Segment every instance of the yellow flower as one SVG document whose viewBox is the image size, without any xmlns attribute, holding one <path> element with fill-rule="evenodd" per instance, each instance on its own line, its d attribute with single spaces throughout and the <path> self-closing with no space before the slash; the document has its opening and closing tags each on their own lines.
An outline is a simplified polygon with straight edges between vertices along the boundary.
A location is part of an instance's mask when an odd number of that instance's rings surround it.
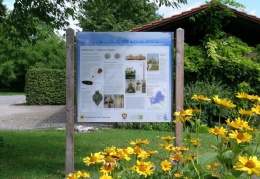
<svg viewBox="0 0 260 179">
<path fill-rule="evenodd" d="M 81 171 L 77 171 L 76 174 L 78 178 L 82 177 L 83 178 L 90 178 L 90 174 L 85 172 L 82 173 Z"/>
<path fill-rule="evenodd" d="M 235 97 L 242 99 L 247 99 L 253 101 L 259 101 L 260 100 L 259 96 L 255 95 L 250 95 L 246 93 L 242 93 L 244 92 L 240 93 L 237 93 L 237 96 Z"/>
<path fill-rule="evenodd" d="M 218 174 L 214 172 L 210 174 L 212 175 L 210 176 L 217 178 L 218 176 Z"/>
<path fill-rule="evenodd" d="M 162 161 L 164 162 L 160 162 L 162 163 L 160 164 L 162 168 L 163 171 L 170 171 L 172 166 L 170 162 L 166 160 Z"/>
<path fill-rule="evenodd" d="M 141 153 L 138 154 L 137 157 L 143 159 L 143 160 L 149 157 L 150 156 L 146 151 L 142 150 Z"/>
<path fill-rule="evenodd" d="M 193 158 L 191 154 L 188 155 L 183 158 L 183 162 L 186 163 L 188 163 L 193 160 L 191 159 Z"/>
<path fill-rule="evenodd" d="M 89 173 L 85 172 L 83 173 L 81 173 L 81 177 L 86 178 L 90 178 L 91 177 Z"/>
<path fill-rule="evenodd" d="M 134 150 L 134 154 L 136 154 L 138 158 L 145 159 L 148 157 L 149 157 L 149 155 L 146 151 L 142 150 L 139 146 L 136 146 Z"/>
<path fill-rule="evenodd" d="M 250 142 L 253 136 L 246 132 L 242 133 L 241 133 L 236 130 L 235 131 L 231 131 L 231 134 L 230 132 L 229 137 L 236 140 L 238 144 L 244 142 Z"/>
<path fill-rule="evenodd" d="M 100 163 L 104 161 L 104 155 L 102 155 L 99 151 L 97 154 L 96 152 L 93 156 L 92 152 L 90 157 L 83 158 L 83 162 L 88 166 L 91 164 Z"/>
<path fill-rule="evenodd" d="M 104 173 L 99 179 L 113 179 L 112 176 L 108 175 L 108 173 Z"/>
<path fill-rule="evenodd" d="M 194 95 L 191 99 L 199 101 L 202 101 L 211 102 L 211 99 L 203 96 L 204 95 Z"/>
<path fill-rule="evenodd" d="M 103 154 L 107 156 L 108 155 L 110 155 L 115 156 L 116 154 L 116 147 L 112 146 L 113 147 L 109 147 L 105 148 Z"/>
<path fill-rule="evenodd" d="M 175 147 L 175 151 L 179 151 L 184 152 L 188 151 L 189 149 L 183 146 L 179 146 L 181 147 Z"/>
<path fill-rule="evenodd" d="M 138 159 L 135 167 L 135 171 L 140 175 L 144 175 L 144 176 L 146 179 L 147 175 L 151 175 L 153 173 L 154 169 L 154 165 L 150 162 L 138 161 Z"/>
<path fill-rule="evenodd" d="M 252 112 L 257 114 L 260 115 L 260 105 L 256 105 L 256 103 L 253 108 L 251 110 Z"/>
<path fill-rule="evenodd" d="M 213 134 L 218 135 L 225 136 L 225 134 L 227 131 L 225 128 L 221 127 L 220 128 L 216 126 L 214 127 L 216 128 L 212 128 L 208 129 L 208 132 Z"/>
<path fill-rule="evenodd" d="M 253 114 L 252 111 L 245 110 L 243 109 L 239 109 L 239 114 L 244 115 L 251 116 Z"/>
<path fill-rule="evenodd" d="M 155 151 L 149 150 L 145 151 L 147 152 L 147 154 L 151 156 L 151 155 L 158 154 L 158 151 L 153 150 Z"/>
<path fill-rule="evenodd" d="M 111 156 L 107 156 L 101 168 L 100 167 L 100 172 L 105 173 L 110 173 L 113 169 L 114 171 L 114 169 L 117 165 L 117 160 Z"/>
<path fill-rule="evenodd" d="M 192 111 L 192 113 L 199 113 L 203 110 L 196 108 L 195 109 L 191 109 Z"/>
<path fill-rule="evenodd" d="M 77 171 L 76 173 L 70 173 L 67 177 L 66 179 L 77 179 L 82 177 L 83 178 L 90 178 L 90 174 L 85 172 L 82 173 L 81 171 Z"/>
<path fill-rule="evenodd" d="M 192 138 L 191 136 L 190 141 L 193 145 L 193 146 L 197 147 L 200 146 L 200 142 L 198 138 Z"/>
<path fill-rule="evenodd" d="M 249 95 L 248 98 L 249 100 L 254 101 L 258 101 L 259 100 L 259 96 L 255 95 Z"/>
<path fill-rule="evenodd" d="M 176 147 L 172 144 L 168 144 L 170 145 L 165 146 L 165 150 L 170 151 L 175 151 Z"/>
<path fill-rule="evenodd" d="M 128 148 L 124 148 L 123 151 L 125 154 L 129 154 L 129 155 L 134 153 L 134 149 L 131 147 L 126 147 Z"/>
<path fill-rule="evenodd" d="M 237 98 L 242 99 L 248 99 L 249 95 L 249 94 L 243 92 L 239 93 L 239 91 L 236 96 Z"/>
<path fill-rule="evenodd" d="M 160 146 L 165 148 L 166 146 L 171 145 L 167 142 L 162 143 L 164 144 L 159 144 Z"/>
<path fill-rule="evenodd" d="M 214 163 L 207 165 L 206 168 L 211 170 L 215 170 L 220 164 L 218 162 L 214 162 Z"/>
<path fill-rule="evenodd" d="M 68 175 L 66 179 L 78 179 L 79 178 L 76 174 L 72 173 L 68 174 Z"/>
<path fill-rule="evenodd" d="M 177 152 L 175 153 L 170 155 L 170 159 L 174 161 L 179 162 L 182 158 L 183 156 L 181 152 Z"/>
<path fill-rule="evenodd" d="M 136 139 L 136 141 L 132 141 L 131 140 L 130 145 L 138 146 L 142 145 L 146 145 L 149 144 L 149 140 L 147 138 L 146 140 Z"/>
<path fill-rule="evenodd" d="M 181 123 L 185 123 L 185 122 L 190 120 L 192 117 L 193 116 L 187 116 L 183 117 L 181 116 L 174 121 L 172 122 L 176 123 L 181 122 Z"/>
<path fill-rule="evenodd" d="M 122 150 L 124 149 L 118 149 L 117 154 L 116 156 L 120 159 L 124 159 L 128 161 L 130 160 L 130 156 L 129 158 L 128 154 L 127 154 Z"/>
<path fill-rule="evenodd" d="M 143 150 L 138 146 L 137 145 L 134 149 L 134 154 L 139 154 L 143 152 Z"/>
<path fill-rule="evenodd" d="M 175 178 L 181 178 L 183 174 L 181 173 L 174 173 Z"/>
<path fill-rule="evenodd" d="M 247 172 L 249 175 L 254 174 L 258 176 L 260 176 L 260 161 L 256 159 L 258 158 L 255 156 L 251 156 L 248 158 L 244 156 L 238 156 L 238 161 L 239 162 L 235 163 L 234 168 L 236 170 Z"/>
<path fill-rule="evenodd" d="M 213 99 L 214 101 L 214 102 L 223 107 L 231 108 L 235 108 L 237 106 L 234 104 L 229 100 L 229 101 L 226 99 L 220 99 L 219 100 L 218 95 L 215 95 Z"/>
<path fill-rule="evenodd" d="M 188 109 L 186 110 L 182 110 L 174 113 L 175 116 L 182 116 L 183 117 L 188 116 L 192 116 L 192 109 Z"/>
<path fill-rule="evenodd" d="M 161 137 L 161 139 L 167 141 L 168 142 L 175 139 L 175 137 L 167 136 L 165 137 Z"/>
<path fill-rule="evenodd" d="M 236 117 L 234 121 L 230 121 L 230 119 L 229 117 L 226 121 L 228 126 L 229 126 L 236 129 L 240 129 L 240 130 L 244 129 L 248 130 L 253 131 L 253 127 L 252 129 L 248 124 L 249 123 L 243 120 L 239 117 L 237 119 Z"/>
<path fill-rule="evenodd" d="M 192 109 L 188 109 L 186 110 L 182 110 L 174 113 L 174 115 L 178 117 L 174 122 L 176 123 L 179 122 L 185 123 L 185 122 L 190 120 L 192 116 Z"/>
<path fill-rule="evenodd" d="M 239 118 L 236 122 L 234 121 L 230 121 L 230 119 L 229 117 L 226 121 L 227 125 L 233 128 L 237 129 L 241 129 L 241 119 Z"/>
</svg>

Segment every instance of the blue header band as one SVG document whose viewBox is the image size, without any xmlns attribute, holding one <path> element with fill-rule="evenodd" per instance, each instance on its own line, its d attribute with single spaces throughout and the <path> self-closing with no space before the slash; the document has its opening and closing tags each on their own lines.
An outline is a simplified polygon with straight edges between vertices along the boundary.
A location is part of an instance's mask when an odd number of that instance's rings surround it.
<svg viewBox="0 0 260 179">
<path fill-rule="evenodd" d="M 160 32 L 109 32 L 78 32 L 77 35 L 77 42 L 78 46 L 168 46 L 171 44 L 172 38 L 172 33 L 170 32 L 164 32 L 166 33 Z"/>
</svg>

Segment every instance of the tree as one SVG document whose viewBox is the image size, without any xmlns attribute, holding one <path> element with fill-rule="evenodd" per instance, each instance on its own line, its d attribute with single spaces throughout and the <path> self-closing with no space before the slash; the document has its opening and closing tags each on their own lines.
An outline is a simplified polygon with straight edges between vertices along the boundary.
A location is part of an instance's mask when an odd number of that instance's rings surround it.
<svg viewBox="0 0 260 179">
<path fill-rule="evenodd" d="M 137 26 L 146 24 L 153 21 L 161 19 L 163 17 L 156 13 L 157 9 L 158 11 L 158 6 L 154 3 L 149 3 L 145 0 L 123 0 L 123 3 L 119 4 L 113 1 L 107 0 L 90 0 L 79 5 L 83 8 L 81 8 L 79 19 L 79 24 L 83 31 L 123 31 L 128 30 Z"/>
<path fill-rule="evenodd" d="M 19 42 L 19 40 L 31 40 L 30 37 L 37 35 L 37 26 L 39 21 L 44 23 L 53 29 L 59 29 L 69 24 L 68 20 L 70 16 L 74 17 L 74 11 L 76 11 L 76 5 L 75 7 L 76 0 L 56 0 L 52 1 L 46 0 L 16 0 L 14 4 L 14 8 L 2 17 L 2 23 L 6 37 L 10 38 L 12 40 Z M 0 14 L 4 14 L 1 11 Z M 1 4 L 2 6 L 2 1 Z"/>
<path fill-rule="evenodd" d="M 207 37 L 206 38 L 220 34 L 223 30 L 222 28 L 227 25 L 230 21 L 230 18 L 235 16 L 234 12 L 230 10 L 231 9 L 227 7 L 233 7 L 243 9 L 245 8 L 245 6 L 239 3 L 234 0 L 212 0 L 211 2 L 207 3 L 207 8 L 196 15 L 192 16 L 190 19 L 193 24 L 193 34 L 197 34 L 196 35 L 200 34 L 207 35 Z M 206 21 L 204 20 L 207 19 Z"/>
<path fill-rule="evenodd" d="M 3 19 L 5 15 L 7 10 L 5 6 L 1 3 L 3 3 L 3 0 L 0 0 L 0 23 L 4 22 L 3 21 Z"/>
<path fill-rule="evenodd" d="M 23 90 L 25 81 L 25 75 L 27 71 L 31 68 L 35 67 L 39 67 L 59 69 L 65 69 L 65 43 L 63 39 L 55 34 L 52 29 L 42 24 L 37 27 L 37 32 L 35 39 L 37 43 L 33 44 L 28 41 L 24 41 L 18 46 L 10 42 L 3 34 L 3 29 L 0 24 L 0 41 L 3 43 L 0 43 L 0 85 L 2 89 L 6 89 L 11 88 L 18 90 Z"/>
<path fill-rule="evenodd" d="M 3 4 L 3 0 L 0 0 L 0 41 L 2 42 L 0 45 L 0 84 L 2 88 L 4 87 L 13 86 L 15 84 L 20 87 L 24 87 L 24 77 L 27 70 L 35 66 L 56 68 L 60 67 L 64 68 L 65 52 L 65 42 L 53 33 L 54 29 L 58 29 L 65 28 L 69 23 L 69 17 L 77 18 L 77 13 L 80 7 L 79 5 L 90 0 L 29 0 L 15 0 L 14 6 L 13 10 L 9 11 L 6 8 Z M 162 5 L 177 7 L 179 3 L 187 3 L 187 0 L 151 0 Z M 129 2 L 125 0 L 110 0 L 115 4 L 124 9 L 126 9 L 133 0 Z M 134 11 L 127 11 L 129 16 L 136 16 L 138 10 L 135 6 Z M 145 5 L 149 0 L 141 0 Z M 128 22 L 124 25 L 132 24 L 132 22 Z M 156 8 L 154 5 L 149 8 Z M 152 14 L 150 17 L 154 15 L 158 17 L 156 14 Z M 136 6 L 140 4 L 137 2 Z M 141 14 L 147 14 L 143 12 Z"/>
<path fill-rule="evenodd" d="M 0 23 L 3 24 L 4 31 L 7 37 L 11 38 L 12 40 L 23 39 L 30 39 L 31 36 L 35 36 L 37 32 L 36 31 L 37 22 L 40 21 L 45 23 L 53 29 L 60 29 L 66 27 L 69 23 L 69 17 L 76 18 L 77 13 L 78 9 L 78 4 L 92 0 L 50 0 L 15 0 L 14 8 L 11 12 L 7 14 L 5 9 L 3 5 L 3 0 L 0 0 Z M 178 4 L 187 3 L 187 0 L 144 0 L 147 2 L 154 1 L 162 5 L 178 7 Z M 119 0 L 110 0 L 113 2 L 124 8 L 128 7 L 126 0 L 123 1 Z"/>
</svg>

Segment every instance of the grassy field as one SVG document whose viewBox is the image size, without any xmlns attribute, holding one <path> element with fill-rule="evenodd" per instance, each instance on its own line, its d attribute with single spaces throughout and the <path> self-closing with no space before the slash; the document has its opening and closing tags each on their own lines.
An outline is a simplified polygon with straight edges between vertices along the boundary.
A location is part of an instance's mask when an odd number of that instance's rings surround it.
<svg viewBox="0 0 260 179">
<path fill-rule="evenodd" d="M 0 92 L 0 96 L 7 96 L 20 95 L 25 95 L 25 93 L 23 92 Z"/>
<path fill-rule="evenodd" d="M 65 146 L 66 140 L 65 135 L 65 131 L 47 130 L 38 130 L 36 131 L 0 131 L 0 178 L 17 179 L 42 179 L 46 178 L 59 179 L 65 178 Z M 87 133 L 75 133 L 75 142 L 74 146 L 75 156 L 75 170 L 84 170 L 90 172 L 93 177 L 94 168 L 87 168 L 82 161 L 83 157 L 89 156 L 92 153 L 103 151 L 104 148 L 113 146 L 118 147 L 128 147 L 130 142 L 138 138 L 145 139 L 149 139 L 150 143 L 148 147 L 153 150 L 160 150 L 159 143 L 163 143 L 160 137 L 169 135 L 173 136 L 174 132 L 162 132 L 154 131 L 134 130 L 112 129 L 104 129 L 95 132 Z M 201 147 L 200 154 L 209 150 L 210 146 L 214 141 L 213 136 L 205 133 L 206 134 L 200 134 L 201 142 Z"/>
</svg>

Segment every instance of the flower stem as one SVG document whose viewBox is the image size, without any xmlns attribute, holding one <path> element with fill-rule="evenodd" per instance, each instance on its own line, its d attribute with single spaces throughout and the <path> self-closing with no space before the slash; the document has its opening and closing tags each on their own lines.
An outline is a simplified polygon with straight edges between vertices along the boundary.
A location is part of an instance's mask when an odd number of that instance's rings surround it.
<svg viewBox="0 0 260 179">
<path fill-rule="evenodd" d="M 194 164 L 193 158 L 192 160 L 191 160 L 194 168 L 197 174 L 199 179 L 200 179 L 200 175 L 198 170 L 196 168 Z M 197 157 L 198 157 L 198 156 L 197 155 Z"/>
<path fill-rule="evenodd" d="M 221 127 L 221 118 L 222 112 L 223 110 L 221 106 L 220 108 L 219 121 L 219 127 Z"/>
</svg>

